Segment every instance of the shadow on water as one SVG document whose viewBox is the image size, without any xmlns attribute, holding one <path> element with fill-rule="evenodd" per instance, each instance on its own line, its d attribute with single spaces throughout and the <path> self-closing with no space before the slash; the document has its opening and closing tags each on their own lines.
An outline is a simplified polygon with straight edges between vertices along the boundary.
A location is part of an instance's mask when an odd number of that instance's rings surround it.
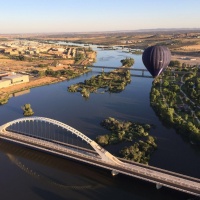
<svg viewBox="0 0 200 200">
<path fill-rule="evenodd" d="M 36 178 L 29 173 L 29 179 L 35 179 L 37 186 L 31 184 L 32 192 L 41 198 L 50 200 L 56 199 L 60 200 L 67 199 L 94 199 L 99 200 L 104 199 L 106 200 L 111 198 L 116 200 L 127 199 L 150 200 L 185 200 L 190 196 L 164 187 L 160 190 L 156 190 L 154 184 L 120 174 L 115 177 L 112 177 L 110 171 L 95 167 L 85 164 L 60 157 L 29 149 L 18 145 L 3 141 L 1 141 L 0 148 L 1 152 L 12 155 L 15 159 L 23 164 L 31 173 L 35 172 L 43 178 L 43 180 Z M 27 176 L 27 172 L 19 178 L 22 179 Z M 31 197 L 28 199 L 36 199 Z"/>
<path fill-rule="evenodd" d="M 47 190 L 41 189 L 37 187 L 33 187 L 32 189 L 35 194 L 45 200 L 66 200 L 66 198 L 52 192 Z"/>
</svg>

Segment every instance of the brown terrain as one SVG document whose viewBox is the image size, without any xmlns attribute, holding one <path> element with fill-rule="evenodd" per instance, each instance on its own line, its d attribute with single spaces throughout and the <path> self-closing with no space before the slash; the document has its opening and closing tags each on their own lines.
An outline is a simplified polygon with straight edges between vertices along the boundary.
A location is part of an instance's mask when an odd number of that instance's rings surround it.
<svg viewBox="0 0 200 200">
<path fill-rule="evenodd" d="M 94 44 L 111 47 L 121 46 L 133 49 L 144 49 L 149 46 L 156 45 L 164 45 L 168 47 L 172 53 L 172 60 L 178 60 L 182 63 L 193 64 L 200 64 L 200 59 L 199 61 L 200 53 L 200 30 L 179 30 L 181 31 L 175 30 L 177 31 L 163 31 L 141 32 L 118 32 L 98 33 L 94 33 L 86 34 L 88 33 L 73 34 L 51 35 L 43 35 L 37 36 L 37 39 L 42 40 L 65 41 L 82 43 L 87 44 Z"/>
<path fill-rule="evenodd" d="M 80 34 L 76 34 L 76 37 L 74 34 L 52 35 L 27 35 L 22 39 L 30 38 L 41 42 L 46 41 L 65 41 L 82 43 L 87 44 L 95 44 L 103 46 L 111 47 L 115 47 L 119 46 L 124 47 L 131 49 L 144 49 L 149 46 L 154 45 L 164 45 L 168 47 L 172 53 L 172 60 L 178 60 L 182 63 L 193 65 L 200 64 L 200 31 L 181 31 L 177 32 L 165 32 L 133 33 L 129 32 L 127 33 L 123 32 L 119 33 L 102 33 Z M 40 64 L 45 64 L 54 71 L 70 68 L 71 70 L 75 69 L 70 67 L 71 64 L 74 64 L 74 59 L 58 59 L 59 64 L 56 67 L 51 65 L 54 60 L 48 59 L 28 61 L 19 61 L 11 59 L 4 55 L 0 53 L 0 71 L 28 72 L 30 72 L 33 70 L 38 70 L 37 66 Z M 2 99 L 6 94 L 10 94 L 15 92 L 42 85 L 49 84 L 63 80 L 63 77 L 58 78 L 46 76 L 41 78 L 30 78 L 30 81 L 31 82 L 0 89 L 0 99 Z M 88 65 L 90 58 L 95 59 L 97 55 L 93 52 L 87 54 L 87 58 L 83 60 L 77 64 Z M 18 35 L 0 35 L 0 42 L 10 40 L 12 41 L 15 37 L 21 37 Z M 45 70 L 44 68 L 39 70 Z"/>
</svg>

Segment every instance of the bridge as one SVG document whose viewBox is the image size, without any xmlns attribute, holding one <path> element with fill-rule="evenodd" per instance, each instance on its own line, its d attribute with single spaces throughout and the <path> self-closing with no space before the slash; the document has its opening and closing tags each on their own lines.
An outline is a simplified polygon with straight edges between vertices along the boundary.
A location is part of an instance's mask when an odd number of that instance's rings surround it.
<svg viewBox="0 0 200 200">
<path fill-rule="evenodd" d="M 0 139 L 23 145 L 27 147 L 46 152 L 52 154 L 61 156 L 70 159 L 89 164 L 109 170 L 115 175 L 119 173 L 123 174 L 156 184 L 157 190 L 163 186 L 187 193 L 197 196 L 200 196 L 200 179 L 176 173 L 158 168 L 130 161 L 116 157 L 110 153 L 88 137 L 79 131 L 68 125 L 50 118 L 40 117 L 25 117 L 12 121 L 0 126 Z"/>
<path fill-rule="evenodd" d="M 144 69 L 137 68 L 125 67 L 117 67 L 109 66 L 111 67 L 107 66 L 99 66 L 91 65 L 87 65 L 87 67 L 92 68 L 99 68 L 103 70 L 106 69 L 115 70 L 113 69 L 118 69 L 129 70 L 134 71 L 141 72 L 141 75 L 138 75 L 132 74 L 132 76 L 140 77 L 153 78 L 151 75 L 150 76 L 148 70 Z M 70 66 L 77 67 L 85 67 L 85 65 L 72 65 Z M 148 75 L 145 74 L 148 73 Z"/>
</svg>

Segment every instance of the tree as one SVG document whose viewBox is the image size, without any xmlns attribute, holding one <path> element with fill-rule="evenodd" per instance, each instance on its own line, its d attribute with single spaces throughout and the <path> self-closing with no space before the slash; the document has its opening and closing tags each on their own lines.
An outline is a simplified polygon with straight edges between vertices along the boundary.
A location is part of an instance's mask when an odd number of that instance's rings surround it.
<svg viewBox="0 0 200 200">
<path fill-rule="evenodd" d="M 18 57 L 20 61 L 24 61 L 25 59 L 26 58 L 22 55 L 18 55 L 20 56 Z"/>
<path fill-rule="evenodd" d="M 25 104 L 25 105 L 20 108 L 22 108 L 24 112 L 23 113 L 24 116 L 30 116 L 34 114 L 34 113 L 32 109 L 30 104 Z"/>
<path fill-rule="evenodd" d="M 186 67 L 186 63 L 182 63 L 182 68 L 185 68 Z"/>
<path fill-rule="evenodd" d="M 84 87 L 81 91 L 82 96 L 88 98 L 89 98 L 90 94 L 89 90 L 88 90 Z"/>
<path fill-rule="evenodd" d="M 188 118 L 188 114 L 185 114 L 184 117 L 184 118 L 187 122 Z"/>
<path fill-rule="evenodd" d="M 166 79 L 163 83 L 163 87 L 168 87 L 169 85 L 169 83 Z"/>
<path fill-rule="evenodd" d="M 107 135 L 101 135 L 103 136 L 99 136 L 96 138 L 96 142 L 101 145 L 104 146 L 109 144 L 109 136 Z"/>
<path fill-rule="evenodd" d="M 38 76 L 41 77 L 45 76 L 45 71 L 38 71 Z"/>
<path fill-rule="evenodd" d="M 172 60 L 171 62 L 170 60 L 169 67 L 180 67 L 181 65 L 181 63 L 177 60 Z"/>
<path fill-rule="evenodd" d="M 75 62 L 79 62 L 78 61 L 83 59 L 84 57 L 84 55 L 80 53 L 77 53 L 75 58 Z"/>
<path fill-rule="evenodd" d="M 124 66 L 131 67 L 134 63 L 134 59 L 132 58 L 128 58 L 121 60 L 122 65 Z"/>
</svg>

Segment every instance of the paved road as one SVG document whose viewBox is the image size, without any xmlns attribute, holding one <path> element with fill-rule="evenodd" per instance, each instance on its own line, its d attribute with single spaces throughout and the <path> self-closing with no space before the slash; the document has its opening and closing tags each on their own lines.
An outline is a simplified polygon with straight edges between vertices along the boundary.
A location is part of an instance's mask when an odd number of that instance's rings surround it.
<svg viewBox="0 0 200 200">
<path fill-rule="evenodd" d="M 39 139 L 6 131 L 7 132 L 0 133 L 0 137 L 11 141 L 16 143 L 20 143 L 29 147 L 42 150 L 56 155 L 60 155 L 69 158 L 77 160 L 110 170 L 115 172 L 124 174 L 141 179 L 164 186 L 168 187 L 195 195 L 200 195 L 200 180 L 190 177 L 175 173 L 151 167 L 146 167 L 141 164 L 136 164 L 133 162 L 124 162 L 120 165 L 110 162 L 106 162 L 101 159 L 98 155 L 93 154 L 89 152 L 84 153 L 83 150 L 79 151 L 74 151 L 73 148 L 67 148 L 60 144 L 56 144 L 52 142 Z"/>
</svg>

